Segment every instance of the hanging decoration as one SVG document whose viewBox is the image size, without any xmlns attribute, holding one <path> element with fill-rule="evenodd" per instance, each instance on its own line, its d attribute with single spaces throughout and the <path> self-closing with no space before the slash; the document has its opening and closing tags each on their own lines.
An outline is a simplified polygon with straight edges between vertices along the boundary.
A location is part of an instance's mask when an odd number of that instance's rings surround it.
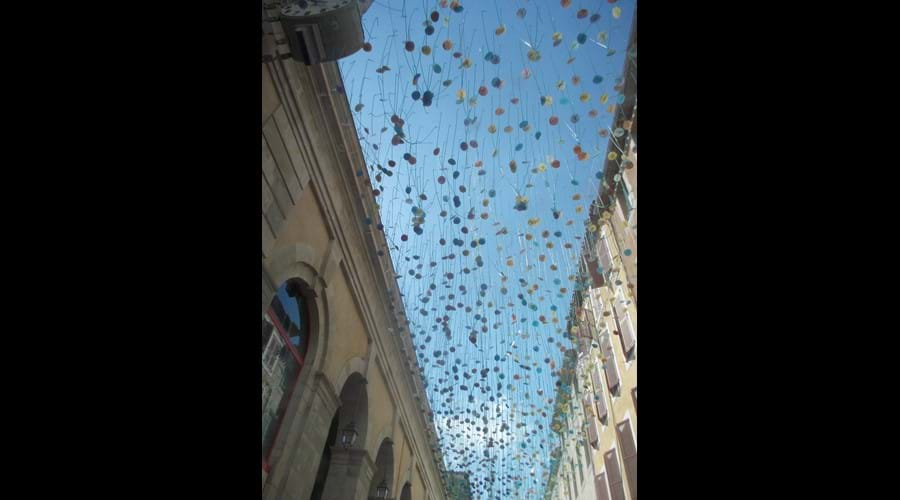
<svg viewBox="0 0 900 500">
<path fill-rule="evenodd" d="M 366 39 L 363 50 L 338 62 L 370 177 L 356 176 L 375 196 L 382 222 L 366 226 L 384 234 L 384 251 L 393 260 L 410 334 L 432 412 L 426 416 L 433 422 L 447 469 L 469 471 L 475 498 L 541 498 L 559 454 L 556 432 L 564 430 L 569 401 L 558 398 L 570 378 L 578 323 L 568 316 L 573 294 L 584 288 L 579 251 L 586 235 L 596 234 L 602 217 L 584 210 L 604 187 L 602 174 L 608 161 L 627 169 L 629 160 L 608 144 L 626 139 L 631 125 L 620 123 L 615 110 L 626 101 L 623 68 L 626 57 L 636 58 L 636 48 L 627 45 L 637 0 L 573 6 L 571 1 L 474 3 L 442 0 L 425 10 L 413 2 L 374 2 L 362 18 Z M 352 443 L 352 428 L 344 441 Z"/>
</svg>

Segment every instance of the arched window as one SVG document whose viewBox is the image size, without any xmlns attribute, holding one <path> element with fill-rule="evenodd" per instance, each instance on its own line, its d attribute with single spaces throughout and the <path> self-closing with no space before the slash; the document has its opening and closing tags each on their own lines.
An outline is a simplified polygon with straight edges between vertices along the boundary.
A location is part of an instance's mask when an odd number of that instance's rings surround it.
<svg viewBox="0 0 900 500">
<path fill-rule="evenodd" d="M 310 324 L 309 305 L 300 290 L 300 284 L 295 281 L 287 281 L 277 291 L 269 308 L 263 316 L 262 327 L 262 437 L 263 467 L 268 471 L 270 466 L 269 457 L 283 421 L 287 406 L 303 366 L 310 340 Z"/>
</svg>

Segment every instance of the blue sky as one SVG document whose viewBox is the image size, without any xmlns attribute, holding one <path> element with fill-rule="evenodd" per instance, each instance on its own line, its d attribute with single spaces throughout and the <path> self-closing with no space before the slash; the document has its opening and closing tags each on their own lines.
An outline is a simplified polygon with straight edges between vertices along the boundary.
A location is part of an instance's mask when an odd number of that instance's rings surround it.
<svg viewBox="0 0 900 500">
<path fill-rule="evenodd" d="M 567 8 L 558 1 L 462 1 L 460 13 L 434 2 L 378 1 L 366 13 L 362 22 L 371 47 L 341 61 L 342 74 L 377 197 L 419 359 L 422 366 L 447 468 L 470 471 L 476 498 L 539 498 L 546 486 L 550 452 L 559 440 L 549 428 L 556 388 L 555 368 L 561 367 L 562 350 L 572 347 L 563 336 L 588 208 L 597 191 L 608 139 L 599 133 L 610 126 L 618 92 L 613 88 L 622 71 L 635 0 L 572 1 Z M 434 95 L 428 107 L 422 103 L 426 90 Z M 580 160 L 574 147 L 585 152 Z M 561 41 L 554 47 L 554 32 Z"/>
</svg>

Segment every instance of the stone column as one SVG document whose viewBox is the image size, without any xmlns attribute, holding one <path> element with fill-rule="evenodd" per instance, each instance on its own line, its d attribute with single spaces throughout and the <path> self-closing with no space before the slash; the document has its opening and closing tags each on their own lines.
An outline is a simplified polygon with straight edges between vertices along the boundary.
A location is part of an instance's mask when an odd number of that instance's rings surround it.
<svg viewBox="0 0 900 500">
<path fill-rule="evenodd" d="M 339 400 L 330 384 L 321 373 L 317 373 L 303 390 L 303 394 L 310 394 L 298 404 L 301 409 L 291 423 L 288 437 L 285 441 L 282 456 L 274 466 L 268 487 L 263 491 L 263 498 L 267 500 L 293 499 L 306 500 L 311 494 L 332 420 L 339 405 Z"/>
<path fill-rule="evenodd" d="M 373 461 L 365 449 L 345 449 L 336 445 L 332 450 L 332 459 L 323 495 L 321 500 L 366 500 L 375 470 Z"/>
</svg>

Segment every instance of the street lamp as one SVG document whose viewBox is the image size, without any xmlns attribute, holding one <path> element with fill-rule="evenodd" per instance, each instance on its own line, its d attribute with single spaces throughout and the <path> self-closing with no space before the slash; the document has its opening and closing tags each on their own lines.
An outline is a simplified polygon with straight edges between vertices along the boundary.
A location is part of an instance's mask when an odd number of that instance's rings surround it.
<svg viewBox="0 0 900 500">
<path fill-rule="evenodd" d="M 342 430 L 341 441 L 342 444 L 345 449 L 349 449 L 354 443 L 358 435 L 358 433 L 356 429 L 353 421 L 351 420 L 350 424 Z"/>
<path fill-rule="evenodd" d="M 388 498 L 389 490 L 385 480 L 383 480 L 376 490 L 376 498 L 380 499 L 384 499 Z"/>
<path fill-rule="evenodd" d="M 358 436 L 358 433 L 355 427 L 355 417 L 357 416 L 359 403 L 362 396 L 363 387 L 360 387 L 355 399 L 353 413 L 349 424 L 342 430 L 341 437 L 341 442 L 344 448 L 347 449 L 351 448 Z"/>
</svg>

